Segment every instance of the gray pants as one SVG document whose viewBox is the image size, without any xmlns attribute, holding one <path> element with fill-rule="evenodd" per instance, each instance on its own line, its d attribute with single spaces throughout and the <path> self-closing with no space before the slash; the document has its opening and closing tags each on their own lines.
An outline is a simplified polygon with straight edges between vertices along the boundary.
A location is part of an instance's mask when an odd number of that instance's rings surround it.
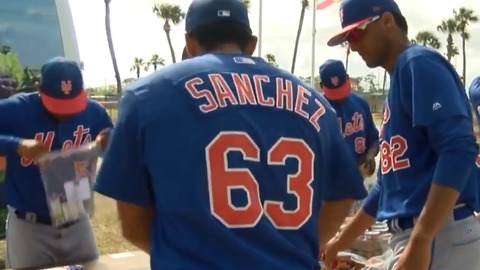
<svg viewBox="0 0 480 270">
<path fill-rule="evenodd" d="M 20 269 L 30 268 L 37 269 L 41 268 L 83 263 L 96 260 L 98 257 L 98 251 L 94 235 L 88 219 L 83 219 L 67 228 L 61 229 L 41 224 L 32 223 L 28 221 L 17 218 L 13 209 L 9 207 L 9 212 L 7 221 L 6 234 L 7 249 L 6 254 L 6 264 L 7 268 Z"/>
<path fill-rule="evenodd" d="M 453 215 L 446 223 L 435 239 L 432 248 L 432 260 L 430 270 L 480 270 L 480 223 L 473 216 L 457 221 L 453 221 Z M 399 233 L 395 233 L 392 237 L 389 244 L 393 251 L 392 255 L 387 263 L 386 270 L 392 270 L 406 246 L 412 230 L 411 229 Z"/>
</svg>

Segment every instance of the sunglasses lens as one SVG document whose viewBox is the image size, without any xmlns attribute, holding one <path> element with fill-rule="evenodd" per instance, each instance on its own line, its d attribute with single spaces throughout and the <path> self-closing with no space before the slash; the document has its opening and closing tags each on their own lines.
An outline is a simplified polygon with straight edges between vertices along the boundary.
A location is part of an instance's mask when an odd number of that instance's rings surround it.
<svg viewBox="0 0 480 270">
<path fill-rule="evenodd" d="M 363 30 L 356 28 L 350 31 L 347 36 L 346 39 L 348 42 L 354 42 L 358 41 L 362 38 L 363 34 Z"/>
</svg>

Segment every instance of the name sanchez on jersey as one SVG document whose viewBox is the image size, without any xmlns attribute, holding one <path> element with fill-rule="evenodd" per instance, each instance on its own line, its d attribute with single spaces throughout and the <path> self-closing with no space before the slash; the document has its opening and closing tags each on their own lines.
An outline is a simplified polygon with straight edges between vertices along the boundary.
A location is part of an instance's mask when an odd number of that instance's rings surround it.
<svg viewBox="0 0 480 270">
<path fill-rule="evenodd" d="M 294 113 L 308 120 L 313 127 L 318 131 L 320 131 L 319 119 L 324 115 L 326 109 L 319 99 L 308 100 L 312 96 L 311 92 L 301 85 L 296 85 L 290 80 L 279 77 L 271 79 L 268 75 L 253 75 L 233 73 L 229 74 L 208 74 L 209 81 L 213 87 L 213 91 L 203 88 L 205 83 L 203 79 L 199 77 L 192 78 L 185 83 L 185 87 L 193 99 L 205 99 L 205 102 L 199 106 L 199 110 L 205 114 L 230 105 L 253 105 L 269 107 L 286 110 Z M 271 87 L 274 84 L 276 91 L 275 97 L 266 97 L 263 92 L 263 88 Z M 229 85 L 223 76 L 229 76 L 234 85 L 233 90 Z M 305 106 L 313 101 L 315 104 L 314 109 L 305 110 Z M 295 86 L 297 90 L 296 97 L 293 90 Z"/>
</svg>

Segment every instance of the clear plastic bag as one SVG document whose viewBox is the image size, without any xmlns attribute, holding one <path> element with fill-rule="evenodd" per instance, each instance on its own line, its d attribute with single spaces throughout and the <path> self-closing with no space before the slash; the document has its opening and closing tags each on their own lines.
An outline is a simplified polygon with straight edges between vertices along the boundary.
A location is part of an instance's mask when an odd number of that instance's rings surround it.
<svg viewBox="0 0 480 270">
<path fill-rule="evenodd" d="M 102 151 L 100 145 L 93 142 L 83 146 L 65 151 L 57 151 L 51 152 L 39 159 L 39 163 L 41 176 L 44 186 L 51 218 L 53 225 L 58 227 L 85 217 L 92 217 L 94 211 L 93 190 L 93 186 L 96 176 L 98 156 L 100 158 Z"/>
<path fill-rule="evenodd" d="M 373 257 L 369 259 L 361 270 L 385 270 L 387 266 L 387 263 L 393 255 L 393 251 L 391 249 L 387 249 L 382 255 Z"/>
</svg>

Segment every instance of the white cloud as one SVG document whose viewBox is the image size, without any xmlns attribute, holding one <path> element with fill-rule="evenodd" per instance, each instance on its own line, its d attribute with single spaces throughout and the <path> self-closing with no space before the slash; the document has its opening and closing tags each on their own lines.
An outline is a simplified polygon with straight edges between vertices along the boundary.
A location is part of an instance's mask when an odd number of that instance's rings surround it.
<svg viewBox="0 0 480 270">
<path fill-rule="evenodd" d="M 170 63 L 171 59 L 163 27 L 163 22 L 152 13 L 152 5 L 160 1 L 148 0 L 138 0 L 134 1 L 112 1 L 111 6 L 113 36 L 121 74 L 123 78 L 135 76 L 129 70 L 134 57 L 148 58 L 156 52 Z M 104 1 L 92 0 L 75 1 L 70 0 L 82 59 L 85 63 L 85 77 L 87 85 L 99 85 L 105 83 L 112 83 L 114 79 L 104 30 Z M 298 25 L 301 7 L 299 0 L 263 0 L 263 17 L 262 54 L 273 53 L 277 58 L 278 63 L 285 69 L 290 69 L 293 55 L 294 41 Z M 397 0 L 409 24 L 411 36 L 422 30 L 434 31 L 442 19 L 451 16 L 453 9 L 463 6 L 473 9 L 480 15 L 480 1 L 476 0 L 442 1 L 434 0 Z M 325 44 L 330 35 L 340 28 L 338 17 L 338 5 L 316 13 L 317 23 L 315 66 L 315 73 L 320 64 L 328 58 L 345 59 L 345 51 L 341 48 L 329 48 Z M 296 74 L 309 76 L 311 72 L 312 30 L 312 10 L 308 10 L 305 18 L 296 63 Z M 480 35 L 480 23 L 469 28 L 473 36 L 468 44 L 467 82 L 480 74 L 480 68 L 473 63 L 480 62 Z M 349 72 L 354 76 L 362 76 L 368 73 L 381 74 L 379 70 L 369 70 L 355 53 L 351 55 Z M 177 57 L 180 58 L 184 43 L 184 23 L 173 28 L 171 35 Z M 257 33 L 259 19 L 258 0 L 252 1 L 251 14 L 252 29 Z M 186 11 L 191 0 L 170 0 L 169 2 L 178 4 Z M 462 58 L 457 57 L 457 69 L 462 72 Z M 438 33 L 438 37 L 445 43 L 446 36 Z M 457 47 L 461 45 L 457 38 Z"/>
</svg>

